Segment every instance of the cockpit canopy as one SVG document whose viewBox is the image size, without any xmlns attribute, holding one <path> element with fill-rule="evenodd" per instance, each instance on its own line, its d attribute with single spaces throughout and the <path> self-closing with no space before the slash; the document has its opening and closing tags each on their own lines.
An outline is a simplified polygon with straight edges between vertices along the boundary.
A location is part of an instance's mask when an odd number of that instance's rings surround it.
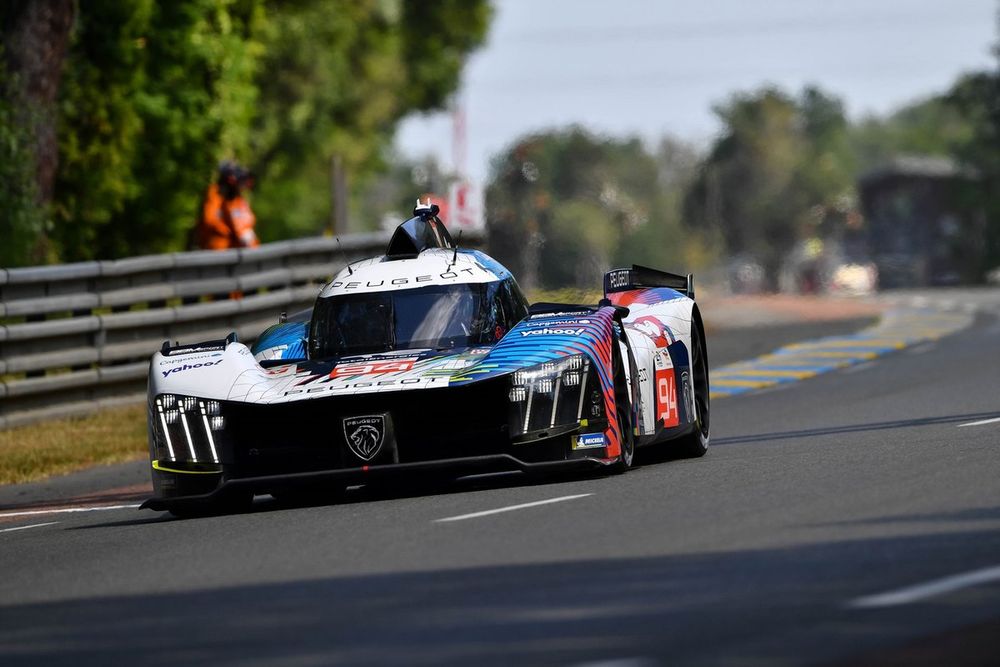
<svg viewBox="0 0 1000 667">
<path fill-rule="evenodd" d="M 435 285 L 420 288 L 334 295 L 318 299 L 311 320 L 309 334 L 309 355 L 311 359 L 325 360 L 344 356 L 412 349 L 431 349 L 448 350 L 495 344 L 512 327 L 528 314 L 527 302 L 511 276 L 494 282 Z"/>
</svg>

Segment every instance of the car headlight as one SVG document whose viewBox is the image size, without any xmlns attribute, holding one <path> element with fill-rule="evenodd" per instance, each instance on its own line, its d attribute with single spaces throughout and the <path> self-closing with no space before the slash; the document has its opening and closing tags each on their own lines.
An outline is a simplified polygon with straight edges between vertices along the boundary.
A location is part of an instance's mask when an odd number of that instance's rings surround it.
<svg viewBox="0 0 1000 667">
<path fill-rule="evenodd" d="M 173 394 L 159 394 L 150 405 L 150 416 L 153 423 L 154 442 L 157 458 L 162 461 L 200 463 L 220 463 L 220 447 L 225 436 L 226 421 L 220 401 Z"/>
<path fill-rule="evenodd" d="M 553 436 L 571 430 L 580 425 L 582 420 L 602 421 L 605 417 L 603 396 L 587 355 L 577 354 L 516 371 L 510 376 L 511 382 L 508 394 L 509 404 L 509 426 L 511 438 L 528 440 Z"/>
</svg>

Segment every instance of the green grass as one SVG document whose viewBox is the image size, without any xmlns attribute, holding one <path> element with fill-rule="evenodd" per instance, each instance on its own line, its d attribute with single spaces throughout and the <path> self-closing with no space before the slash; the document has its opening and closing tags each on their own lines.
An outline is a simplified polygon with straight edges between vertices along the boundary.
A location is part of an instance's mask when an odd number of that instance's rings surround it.
<svg viewBox="0 0 1000 667">
<path fill-rule="evenodd" d="M 603 291 L 598 289 L 561 288 L 563 289 L 547 290 L 539 289 L 531 291 L 528 295 L 530 303 L 546 302 L 551 303 L 562 303 L 586 305 L 596 305 L 603 297 Z"/>
<path fill-rule="evenodd" d="M 0 431 L 0 484 L 20 483 L 38 480 L 54 475 L 64 474 L 96 465 L 117 463 L 137 459 L 147 455 L 147 441 L 145 404 L 105 410 L 85 417 L 61 419 Z"/>
</svg>

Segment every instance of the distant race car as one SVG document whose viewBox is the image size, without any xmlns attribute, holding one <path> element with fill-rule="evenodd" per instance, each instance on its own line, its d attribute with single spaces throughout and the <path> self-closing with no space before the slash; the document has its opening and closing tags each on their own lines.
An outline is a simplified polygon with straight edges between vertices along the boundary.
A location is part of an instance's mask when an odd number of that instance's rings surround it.
<svg viewBox="0 0 1000 667">
<path fill-rule="evenodd" d="M 266 329 L 249 349 L 231 334 L 227 339 L 180 346 L 165 344 L 151 359 L 148 387 L 149 446 L 155 495 L 142 506 L 182 514 L 222 508 L 234 509 L 262 493 L 278 497 L 337 491 L 393 474 L 435 471 L 455 477 L 483 472 L 605 469 L 621 473 L 631 467 L 635 447 L 669 442 L 681 456 L 702 456 L 709 443 L 709 381 L 704 329 L 694 297 L 692 278 L 635 266 L 606 273 L 603 298 L 597 306 L 541 303 L 529 306 L 510 271 L 482 252 L 457 248 L 432 204 L 418 204 L 413 217 L 397 227 L 383 256 L 351 263 L 321 290 L 312 309 Z"/>
</svg>

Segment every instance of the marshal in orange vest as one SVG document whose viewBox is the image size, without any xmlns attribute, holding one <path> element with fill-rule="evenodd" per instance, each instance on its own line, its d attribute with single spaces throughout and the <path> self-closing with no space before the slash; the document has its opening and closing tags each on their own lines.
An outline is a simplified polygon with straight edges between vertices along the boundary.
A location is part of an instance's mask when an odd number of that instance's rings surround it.
<svg viewBox="0 0 1000 667">
<path fill-rule="evenodd" d="M 252 188 L 253 178 L 249 172 L 231 162 L 224 162 L 220 167 L 218 181 L 209 186 L 204 198 L 197 231 L 197 243 L 200 248 L 217 250 L 244 247 L 255 247 L 260 244 L 254 229 L 256 218 L 247 200 L 241 191 Z"/>
</svg>

